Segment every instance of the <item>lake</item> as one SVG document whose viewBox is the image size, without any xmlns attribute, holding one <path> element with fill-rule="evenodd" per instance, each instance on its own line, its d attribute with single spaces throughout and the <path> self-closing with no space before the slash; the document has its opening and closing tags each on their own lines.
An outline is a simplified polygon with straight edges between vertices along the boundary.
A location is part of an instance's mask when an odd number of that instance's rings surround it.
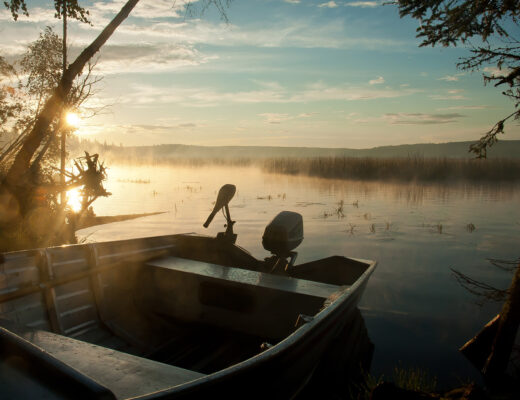
<svg viewBox="0 0 520 400">
<path fill-rule="evenodd" d="M 477 304 L 476 298 L 457 283 L 451 268 L 496 287 L 505 288 L 510 284 L 511 274 L 491 265 L 489 258 L 511 260 L 518 259 L 520 239 L 520 185 L 434 184 L 371 182 L 330 180 L 308 177 L 267 174 L 254 167 L 227 167 L 215 166 L 195 168 L 166 166 L 111 166 L 106 186 L 113 196 L 99 199 L 93 204 L 96 215 L 132 214 L 164 211 L 164 214 L 84 229 L 77 233 L 81 241 L 102 241 L 168 234 L 194 232 L 211 235 L 223 230 L 224 218 L 218 214 L 207 230 L 202 225 L 212 208 L 218 190 L 225 182 L 237 185 L 237 192 L 230 204 L 231 216 L 236 222 L 237 243 L 260 259 L 270 256 L 261 245 L 264 228 L 277 213 L 283 210 L 297 211 L 303 215 L 305 239 L 298 249 L 298 263 L 332 255 L 378 260 L 378 266 L 369 283 L 360 305 L 371 339 L 376 346 L 371 371 L 376 376 L 391 376 L 394 366 L 419 367 L 436 376 L 441 386 L 457 384 L 468 379 L 479 380 L 479 375 L 457 349 L 478 332 L 500 309 L 501 305 L 494 303 Z"/>
</svg>

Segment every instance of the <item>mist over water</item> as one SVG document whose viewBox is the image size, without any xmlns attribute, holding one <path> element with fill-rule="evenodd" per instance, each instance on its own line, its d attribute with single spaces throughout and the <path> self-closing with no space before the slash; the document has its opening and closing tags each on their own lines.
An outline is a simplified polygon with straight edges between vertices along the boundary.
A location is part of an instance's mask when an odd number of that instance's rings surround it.
<svg viewBox="0 0 520 400">
<path fill-rule="evenodd" d="M 383 373 L 388 376 L 399 361 L 406 367 L 421 367 L 438 376 L 440 385 L 455 383 L 467 377 L 478 380 L 478 374 L 457 350 L 500 310 L 500 304 L 489 303 L 478 306 L 475 297 L 457 284 L 450 267 L 498 288 L 507 288 L 512 275 L 491 265 L 486 258 L 517 259 L 520 234 L 520 185 L 459 184 L 453 185 L 349 181 L 268 174 L 255 167 L 148 167 L 112 166 L 108 172 L 107 189 L 113 196 L 95 201 L 94 210 L 97 215 L 133 214 L 164 211 L 164 214 L 89 228 L 78 232 L 79 238 L 88 241 L 105 241 L 137 237 L 192 232 L 211 235 L 223 230 L 224 218 L 218 214 L 207 230 L 202 225 L 212 208 L 218 190 L 225 182 L 237 185 L 237 192 L 230 204 L 231 216 L 236 222 L 237 243 L 260 259 L 268 256 L 261 243 L 264 228 L 277 213 L 283 210 L 297 211 L 303 215 L 305 239 L 298 249 L 297 263 L 334 255 L 377 260 L 378 266 L 368 285 L 360 306 L 375 348 L 372 371 L 377 376 Z"/>
</svg>

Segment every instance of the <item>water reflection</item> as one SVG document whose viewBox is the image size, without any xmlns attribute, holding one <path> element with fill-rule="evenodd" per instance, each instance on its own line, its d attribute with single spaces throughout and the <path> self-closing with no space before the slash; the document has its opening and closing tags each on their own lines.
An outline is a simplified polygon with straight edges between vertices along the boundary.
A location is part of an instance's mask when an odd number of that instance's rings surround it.
<svg viewBox="0 0 520 400">
<path fill-rule="evenodd" d="M 93 206 L 98 215 L 128 214 L 163 211 L 168 213 L 136 220 L 85 229 L 79 235 L 95 241 L 186 232 L 195 232 L 213 235 L 224 230 L 224 218 L 218 214 L 207 231 L 201 225 L 212 209 L 217 190 L 226 182 L 237 185 L 237 192 L 230 205 L 238 238 L 237 244 L 247 249 L 258 259 L 269 256 L 260 243 L 264 228 L 277 213 L 283 210 L 292 210 L 303 214 L 305 239 L 298 249 L 298 262 L 302 263 L 335 254 L 378 260 L 379 266 L 370 281 L 361 304 L 370 336 L 376 347 L 372 366 L 375 374 L 390 373 L 397 362 L 433 370 L 438 376 L 440 384 L 457 383 L 457 377 L 477 377 L 476 372 L 457 351 L 458 347 L 475 334 L 498 310 L 497 304 L 476 305 L 472 296 L 459 286 L 451 273 L 452 268 L 497 287 L 507 286 L 510 277 L 506 272 L 490 268 L 486 258 L 517 259 L 520 234 L 520 185 L 483 185 L 465 184 L 451 185 L 327 180 L 307 177 L 266 174 L 254 168 L 111 167 L 106 190 L 114 193 L 112 197 L 99 199 Z M 343 200 L 342 215 L 335 212 Z"/>
</svg>

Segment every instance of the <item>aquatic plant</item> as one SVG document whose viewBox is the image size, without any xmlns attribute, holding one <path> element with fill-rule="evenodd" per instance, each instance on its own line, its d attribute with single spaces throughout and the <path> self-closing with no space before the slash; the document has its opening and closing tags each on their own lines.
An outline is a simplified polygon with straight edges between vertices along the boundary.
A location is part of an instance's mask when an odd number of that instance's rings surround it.
<svg viewBox="0 0 520 400">
<path fill-rule="evenodd" d="M 427 392 L 434 392 L 437 386 L 437 378 L 431 375 L 425 370 L 417 367 L 405 368 L 400 364 L 398 366 L 394 367 L 392 379 L 395 385 L 401 388 L 408 390 Z"/>
<path fill-rule="evenodd" d="M 144 184 L 148 184 L 151 182 L 150 179 L 118 179 L 117 182 L 123 183 L 127 183 Z"/>
<path fill-rule="evenodd" d="M 404 158 L 369 158 L 341 157 L 289 158 L 279 158 L 263 160 L 262 168 L 267 172 L 297 175 L 297 174 L 327 178 L 365 180 L 423 181 L 518 181 L 520 177 L 520 160 L 503 158 L 483 160 L 456 158 L 428 158 L 417 156 L 411 156 Z"/>
<path fill-rule="evenodd" d="M 344 210 L 344 202 L 343 200 L 339 200 L 341 201 L 337 204 L 337 208 L 335 209 L 335 213 L 337 214 L 339 218 L 343 218 L 345 217 Z"/>
<path fill-rule="evenodd" d="M 475 225 L 472 223 L 470 223 L 466 225 L 466 230 L 471 233 L 472 232 L 476 229 Z"/>
</svg>

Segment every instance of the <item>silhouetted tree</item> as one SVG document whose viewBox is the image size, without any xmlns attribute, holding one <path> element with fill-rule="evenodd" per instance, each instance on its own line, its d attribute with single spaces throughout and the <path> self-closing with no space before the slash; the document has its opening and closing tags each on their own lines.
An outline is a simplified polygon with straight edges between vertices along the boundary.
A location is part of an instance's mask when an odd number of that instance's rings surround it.
<svg viewBox="0 0 520 400">
<path fill-rule="evenodd" d="M 100 33 L 65 70 L 54 88 L 49 91 L 49 95 L 42 104 L 38 114 L 30 128 L 22 139 L 12 162 L 0 183 L 0 232 L 5 231 L 7 225 L 13 226 L 18 221 L 30 217 L 34 207 L 34 199 L 41 198 L 41 187 L 31 179 L 33 167 L 38 166 L 40 159 L 39 155 L 35 155 L 44 143 L 52 134 L 52 126 L 61 116 L 73 89 L 75 79 L 82 75 L 84 69 L 95 55 L 118 27 L 128 16 L 140 0 L 128 0 L 107 26 Z M 60 17 L 65 8 L 68 17 L 83 22 L 89 23 L 87 10 L 79 6 L 77 0 L 53 0 L 57 18 Z M 231 0 L 201 0 L 195 6 L 188 1 L 187 13 L 204 12 L 209 7 L 214 5 L 221 14 L 222 18 L 226 19 L 224 11 Z M 11 0 L 2 2 L 10 11 L 15 21 L 20 14 L 28 15 L 26 0 Z M 5 74 L 9 72 L 2 58 L 0 73 Z M 0 105 L 5 102 L 7 94 L 0 94 Z M 18 237 L 24 237 L 24 232 L 20 230 Z M 62 7 L 65 1 L 67 7 Z"/>
<path fill-rule="evenodd" d="M 30 197 L 31 188 L 29 184 L 27 174 L 30 170 L 31 161 L 35 153 L 48 134 L 49 128 L 56 117 L 60 115 L 73 85 L 74 79 L 81 74 L 86 65 L 112 35 L 117 28 L 128 16 L 139 0 L 128 0 L 118 13 L 89 46 L 84 49 L 72 64 L 71 63 L 63 74 L 59 83 L 43 106 L 31 130 L 28 134 L 1 184 L 0 193 L 1 207 L 9 207 L 14 201 L 23 213 L 26 203 L 26 199 Z M 86 20 L 88 12 L 82 8 L 73 0 L 66 0 L 68 5 L 67 12 L 70 17 L 81 21 Z M 19 13 L 28 14 L 25 0 L 11 0 L 3 3 L 10 9 L 14 19 L 18 18 Z M 212 5 L 222 13 L 231 0 L 204 0 L 199 2 L 200 11 L 203 12 Z M 56 12 L 59 16 L 61 1 L 54 0 Z"/>
<path fill-rule="evenodd" d="M 520 54 L 520 41 L 514 36 L 518 30 L 518 25 L 520 14 L 520 0 L 398 0 L 393 3 L 398 5 L 401 17 L 410 16 L 419 20 L 421 25 L 417 28 L 417 37 L 423 40 L 420 46 L 454 46 L 461 44 L 470 46 L 471 56 L 461 59 L 457 66 L 464 70 L 479 70 L 487 66 L 494 66 L 493 72 L 484 73 L 484 82 L 506 87 L 503 93 L 515 102 L 515 111 L 498 122 L 476 143 L 470 146 L 470 150 L 480 158 L 485 158 L 489 147 L 496 143 L 498 133 L 504 133 L 504 125 L 507 120 L 520 118 Z M 475 45 L 470 39 L 475 39 Z"/>
</svg>

